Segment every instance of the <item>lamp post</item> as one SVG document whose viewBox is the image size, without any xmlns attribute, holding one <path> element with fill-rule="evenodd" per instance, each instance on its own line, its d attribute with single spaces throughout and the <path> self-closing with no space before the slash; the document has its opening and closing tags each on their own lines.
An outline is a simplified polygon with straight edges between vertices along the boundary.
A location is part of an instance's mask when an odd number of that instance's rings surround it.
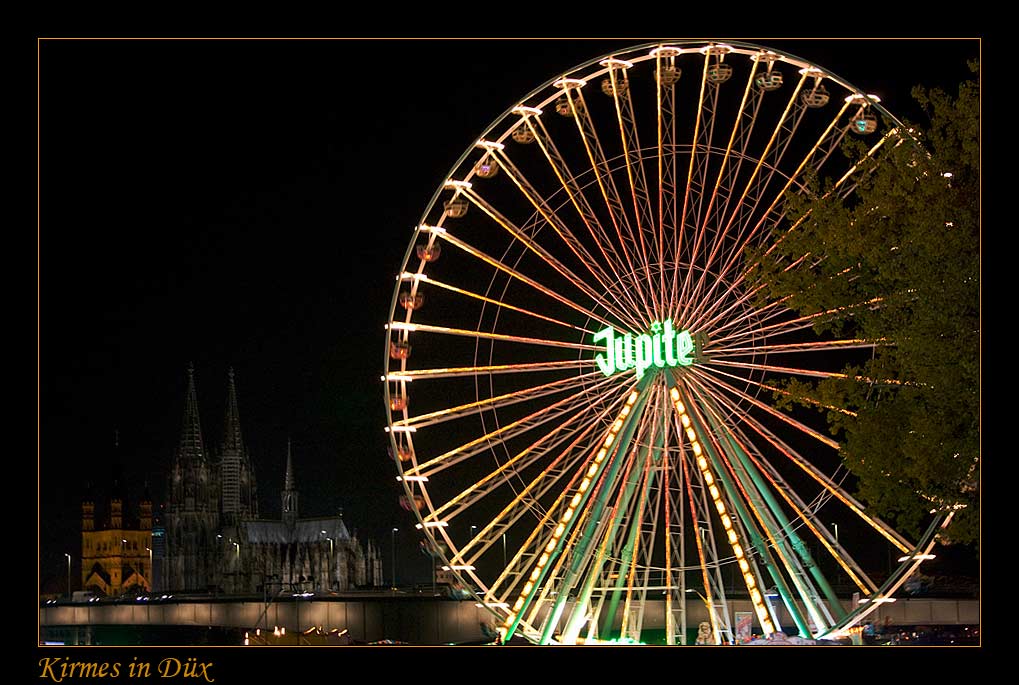
<svg viewBox="0 0 1019 685">
<path fill-rule="evenodd" d="M 121 543 L 121 555 L 120 564 L 121 568 L 123 568 L 125 552 L 126 548 L 127 540 L 122 538 Z M 122 592 L 124 589 L 124 580 L 122 573 L 119 578 L 119 590 Z"/>
<path fill-rule="evenodd" d="M 396 583 L 396 568 L 395 535 L 399 529 L 393 526 L 391 533 L 391 537 L 392 543 L 391 542 L 392 560 L 392 587 L 395 592 L 397 586 Z"/>
<path fill-rule="evenodd" d="M 474 540 L 474 532 L 477 528 L 477 526 L 475 525 L 471 525 L 470 528 L 470 540 Z"/>
<path fill-rule="evenodd" d="M 503 558 L 503 568 L 505 569 L 507 564 L 506 543 L 506 533 L 502 534 Z"/>
<path fill-rule="evenodd" d="M 837 523 L 831 522 L 833 523 L 828 524 L 833 527 L 834 531 L 834 535 L 836 544 L 836 548 L 840 546 L 839 541 L 839 529 Z M 839 569 L 837 557 L 833 558 L 834 568 L 835 573 L 837 574 Z"/>
<path fill-rule="evenodd" d="M 72 595 L 71 586 L 71 555 L 68 553 L 64 553 L 64 555 L 67 559 L 67 590 L 68 598 L 70 599 Z"/>
<path fill-rule="evenodd" d="M 149 592 L 152 592 L 153 588 L 152 586 L 153 564 L 153 551 L 151 547 L 147 547 L 145 548 L 148 553 L 149 560 L 149 564 L 146 578 Z"/>
</svg>

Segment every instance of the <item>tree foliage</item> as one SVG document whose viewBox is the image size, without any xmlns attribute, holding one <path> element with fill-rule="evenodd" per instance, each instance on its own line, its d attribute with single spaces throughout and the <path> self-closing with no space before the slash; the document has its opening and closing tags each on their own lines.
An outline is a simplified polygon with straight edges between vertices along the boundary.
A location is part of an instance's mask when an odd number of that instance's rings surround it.
<svg viewBox="0 0 1019 685">
<path fill-rule="evenodd" d="M 873 352 L 844 370 L 847 378 L 788 382 L 775 401 L 846 408 L 856 415 L 826 409 L 831 432 L 840 440 L 845 465 L 858 477 L 859 496 L 878 514 L 915 536 L 930 509 L 957 503 L 967 505 L 958 511 L 942 541 L 975 542 L 978 535 L 980 374 L 979 91 L 976 81 L 965 81 L 954 96 L 939 89 L 912 91 L 929 119 L 927 126 L 906 125 L 910 134 L 889 138 L 871 158 L 866 155 L 876 140 L 854 141 L 842 147 L 852 160 L 862 160 L 855 176 L 838 188 L 834 179 L 811 180 L 812 193 L 788 197 L 788 221 L 776 229 L 777 248 L 748 255 L 760 264 L 759 278 L 766 300 L 788 297 L 788 305 L 801 315 L 831 312 L 814 320 L 816 333 L 876 342 Z M 846 185 L 858 182 L 855 192 L 846 193 Z"/>
</svg>

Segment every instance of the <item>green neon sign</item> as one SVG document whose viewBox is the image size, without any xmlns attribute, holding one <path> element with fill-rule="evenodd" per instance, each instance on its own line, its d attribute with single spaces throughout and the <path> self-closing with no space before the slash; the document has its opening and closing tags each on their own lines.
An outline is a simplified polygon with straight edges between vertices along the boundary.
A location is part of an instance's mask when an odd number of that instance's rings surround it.
<svg viewBox="0 0 1019 685">
<path fill-rule="evenodd" d="M 599 368 L 606 377 L 625 370 L 634 369 L 639 380 L 645 373 L 652 366 L 660 368 L 692 365 L 694 360 L 691 356 L 694 350 L 694 343 L 691 334 L 687 331 L 676 332 L 670 319 L 663 322 L 656 321 L 651 324 L 649 332 L 635 336 L 628 332 L 619 335 L 611 326 L 596 333 L 593 338 L 596 343 L 604 341 L 606 352 L 597 354 L 595 358 Z"/>
</svg>

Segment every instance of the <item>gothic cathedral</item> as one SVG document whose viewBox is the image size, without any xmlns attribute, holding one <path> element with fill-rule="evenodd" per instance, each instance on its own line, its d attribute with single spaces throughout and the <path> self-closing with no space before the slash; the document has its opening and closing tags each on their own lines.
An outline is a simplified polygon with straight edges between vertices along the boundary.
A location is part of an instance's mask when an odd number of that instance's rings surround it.
<svg viewBox="0 0 1019 685">
<path fill-rule="evenodd" d="M 233 370 L 228 374 L 228 397 L 223 436 L 215 456 L 206 451 L 200 425 L 193 366 L 188 371 L 184 416 L 179 445 L 171 468 L 166 515 L 167 565 L 166 589 L 179 592 L 205 592 L 246 593 L 286 591 L 345 591 L 358 587 L 382 585 L 381 553 L 370 540 L 365 546 L 348 531 L 341 516 L 300 518 L 290 444 L 288 440 L 284 488 L 281 494 L 281 520 L 259 518 L 255 473 L 242 438 Z"/>
</svg>

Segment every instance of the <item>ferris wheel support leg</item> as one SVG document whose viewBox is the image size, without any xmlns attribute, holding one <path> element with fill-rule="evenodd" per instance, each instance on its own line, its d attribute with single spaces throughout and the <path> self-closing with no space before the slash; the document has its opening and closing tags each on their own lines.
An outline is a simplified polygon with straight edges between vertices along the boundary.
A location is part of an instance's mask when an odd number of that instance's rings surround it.
<svg viewBox="0 0 1019 685">
<path fill-rule="evenodd" d="M 602 616 L 601 634 L 607 636 L 613 627 L 614 619 L 622 594 L 623 588 L 631 569 L 631 564 L 635 542 L 640 530 L 641 521 L 638 519 L 632 524 L 628 539 L 621 556 L 623 561 L 618 573 L 615 586 L 612 591 L 608 611 Z M 657 455 L 654 460 L 659 462 L 664 440 L 664 432 L 660 432 L 656 439 L 654 447 L 645 449 L 645 458 L 647 458 L 647 449 L 654 449 L 653 453 Z M 654 481 L 655 471 L 652 469 L 647 480 L 642 497 L 646 503 Z"/>
<path fill-rule="evenodd" d="M 600 485 L 587 491 L 588 498 L 597 489 L 587 520 L 586 528 L 573 555 L 573 559 L 563 580 L 555 603 L 550 611 L 540 638 L 540 644 L 548 644 L 563 612 L 570 590 L 575 583 L 582 565 L 589 557 L 590 547 L 600 518 L 606 506 L 609 495 L 625 460 L 625 452 L 633 438 L 644 405 L 648 398 L 650 384 L 645 380 L 636 388 L 639 395 L 618 434 L 618 439 L 613 443 L 608 470 L 600 480 Z M 559 548 L 560 553 L 565 535 L 560 539 Z M 580 517 L 574 517 L 571 521 L 576 522 Z M 645 379 L 650 379 L 652 375 L 646 375 Z"/>
<path fill-rule="evenodd" d="M 753 463 L 727 430 L 719 431 L 761 494 L 770 511 L 782 529 L 788 536 L 791 546 L 822 592 L 837 619 L 831 622 L 836 623 L 846 615 L 841 602 L 820 570 L 819 566 L 810 554 L 804 542 L 799 536 L 774 497 L 770 489 Z M 804 603 L 812 600 L 807 597 L 803 597 Z M 823 626 L 819 625 L 818 628 L 823 630 Z"/>
<path fill-rule="evenodd" d="M 578 596 L 570 617 L 563 631 L 563 643 L 574 644 L 586 619 L 588 608 L 595 584 L 600 578 L 605 559 L 605 548 L 615 537 L 629 508 L 640 480 L 641 471 L 633 468 L 630 478 L 626 484 L 624 492 L 607 531 L 603 538 L 603 543 L 597 554 L 597 558 L 593 566 L 588 571 L 585 584 Z M 632 525 L 622 556 L 623 561 L 618 573 L 616 594 L 621 593 L 621 587 L 628 573 L 633 546 L 639 527 L 639 520 Z M 649 448 L 644 446 L 635 463 L 642 463 L 648 456 Z M 608 612 L 610 629 L 618 598 Z M 602 635 L 609 635 L 608 631 L 603 627 Z M 626 453 L 621 446 L 621 454 Z M 593 617 L 594 622 L 599 617 Z"/>
<path fill-rule="evenodd" d="M 743 504 L 738 491 L 715 450 L 711 441 L 707 439 L 710 434 L 706 426 L 702 425 L 699 416 L 695 416 L 691 423 L 699 437 L 702 448 L 707 455 L 717 479 L 721 482 L 728 501 L 742 524 L 753 548 L 757 550 L 768 575 L 775 583 L 785 605 L 802 636 L 806 637 L 812 635 L 807 621 L 793 600 L 793 594 L 781 573 L 775 560 L 752 516 Z M 690 396 L 681 390 L 684 402 L 689 402 Z"/>
</svg>

